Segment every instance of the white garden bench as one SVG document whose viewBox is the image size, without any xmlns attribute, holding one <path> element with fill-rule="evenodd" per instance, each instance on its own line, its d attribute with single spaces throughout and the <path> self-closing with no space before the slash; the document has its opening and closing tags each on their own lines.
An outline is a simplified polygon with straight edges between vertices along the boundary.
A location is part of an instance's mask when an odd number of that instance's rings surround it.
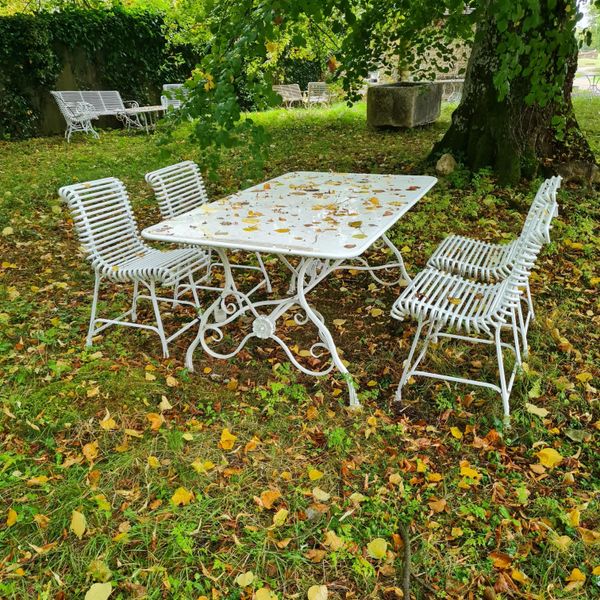
<svg viewBox="0 0 600 600">
<path fill-rule="evenodd" d="M 136 113 L 136 109 L 140 109 L 140 113 L 144 111 L 146 107 L 140 107 L 138 101 L 124 101 L 119 92 L 114 90 L 104 91 L 76 91 L 55 91 L 51 92 L 67 122 L 67 130 L 66 135 L 68 140 L 72 131 L 78 130 L 96 133 L 87 129 L 73 129 L 63 107 L 76 107 L 84 104 L 89 112 L 93 111 L 94 117 L 107 116 L 114 116 L 127 126 L 141 129 L 145 127 Z"/>
<path fill-rule="evenodd" d="M 396 393 L 396 400 L 400 401 L 403 387 L 411 377 L 420 376 L 490 388 L 501 394 L 505 418 L 510 414 L 509 399 L 517 368 L 521 365 L 521 347 L 526 348 L 527 329 L 522 314 L 521 298 L 524 289 L 529 289 L 528 279 L 542 245 L 550 241 L 550 229 L 552 220 L 557 213 L 556 192 L 561 178 L 555 178 L 544 183 L 535 198 L 520 236 L 510 247 L 510 252 L 498 258 L 498 247 L 478 244 L 471 240 L 468 245 L 470 249 L 459 266 L 441 260 L 450 246 L 442 244 L 426 268 L 418 274 L 395 302 L 391 311 L 392 317 L 401 320 L 412 316 L 417 322 L 417 328 Z M 430 342 L 435 342 L 441 336 L 465 341 L 495 345 L 499 372 L 499 384 L 419 370 L 418 366 L 425 356 Z M 492 258 L 500 280 L 492 283 L 486 281 L 490 273 L 479 269 L 482 253 Z M 503 348 L 508 348 L 514 353 L 515 361 L 512 372 L 508 378 L 504 368 Z M 502 342 L 501 331 L 508 328 L 512 333 L 514 344 Z M 415 354 L 425 328 L 421 349 L 415 359 Z M 483 275 L 484 281 L 474 279 L 473 275 Z M 446 271 L 432 265 L 439 265 L 450 270 Z"/>
<path fill-rule="evenodd" d="M 278 85 L 273 85 L 273 90 L 282 97 L 283 104 L 287 108 L 291 107 L 295 103 L 306 104 L 306 95 L 301 90 L 298 84 L 280 84 Z"/>
<path fill-rule="evenodd" d="M 61 187 L 58 194 L 67 202 L 72 214 L 78 235 L 95 272 L 95 282 L 91 313 L 86 345 L 91 346 L 94 337 L 111 325 L 121 325 L 153 331 L 160 336 L 164 357 L 169 357 L 168 344 L 198 321 L 193 319 L 167 338 L 164 330 L 158 300 L 174 304 L 187 304 L 193 306 L 196 310 L 200 308 L 194 277 L 194 273 L 207 268 L 207 258 L 192 248 L 181 248 L 163 251 L 150 247 L 140 238 L 130 202 L 124 184 L 115 177 L 97 180 Z M 114 318 L 99 318 L 97 314 L 100 286 L 103 281 L 133 284 L 133 297 L 131 309 Z M 156 286 L 171 287 L 179 286 L 182 279 L 188 279 L 193 297 L 192 301 L 157 296 Z M 137 303 L 142 298 L 151 300 L 157 325 L 137 324 Z M 148 294 L 139 294 L 140 284 L 147 289 Z"/>
<path fill-rule="evenodd" d="M 65 102 L 62 98 L 55 96 L 56 101 L 60 111 L 64 118 L 67 124 L 67 128 L 65 131 L 65 137 L 69 143 L 71 136 L 74 132 L 80 131 L 84 133 L 91 133 L 94 137 L 99 138 L 98 134 L 94 129 L 91 121 L 99 118 L 93 106 L 85 102 Z"/>
</svg>

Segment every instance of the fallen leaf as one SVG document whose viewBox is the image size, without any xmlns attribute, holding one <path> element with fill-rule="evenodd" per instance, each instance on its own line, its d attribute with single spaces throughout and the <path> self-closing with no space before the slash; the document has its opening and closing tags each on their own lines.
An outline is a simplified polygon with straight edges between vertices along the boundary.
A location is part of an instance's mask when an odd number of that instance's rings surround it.
<svg viewBox="0 0 600 600">
<path fill-rule="evenodd" d="M 168 387 L 175 387 L 179 386 L 179 383 L 176 378 L 171 375 L 168 375 L 165 380 Z"/>
<path fill-rule="evenodd" d="M 492 551 L 488 556 L 492 561 L 494 567 L 498 569 L 506 569 L 510 566 L 512 562 L 512 558 L 507 554 L 503 552 L 497 551 Z"/>
<path fill-rule="evenodd" d="M 272 508 L 275 501 L 281 497 L 281 493 L 277 490 L 267 490 L 261 493 L 260 498 L 262 504 L 264 508 L 268 509 Z"/>
<path fill-rule="evenodd" d="M 84 600 L 107 600 L 112 592 L 112 585 L 109 581 L 105 583 L 96 583 L 92 585 L 86 593 Z"/>
<path fill-rule="evenodd" d="M 552 448 L 545 448 L 536 453 L 540 463 L 544 466 L 549 468 L 553 468 L 561 463 L 563 459 L 562 455 Z"/>
<path fill-rule="evenodd" d="M 313 585 L 308 589 L 307 596 L 307 600 L 327 600 L 328 596 L 328 590 L 327 586 L 323 585 Z"/>
<path fill-rule="evenodd" d="M 267 588 L 262 587 L 255 591 L 253 598 L 253 600 L 278 600 L 277 595 Z"/>
<path fill-rule="evenodd" d="M 8 528 L 9 527 L 13 526 L 17 521 L 17 513 L 13 508 L 9 508 L 7 512 L 6 524 Z"/>
<path fill-rule="evenodd" d="M 318 487 L 314 487 L 312 491 L 313 498 L 318 502 L 327 502 L 330 500 L 331 496 L 330 494 Z"/>
<path fill-rule="evenodd" d="M 159 408 L 161 412 L 163 412 L 172 409 L 172 405 L 167 398 L 165 395 L 161 396 L 161 401 L 159 404 Z"/>
<path fill-rule="evenodd" d="M 78 511 L 72 510 L 72 516 L 70 526 L 70 530 L 80 539 L 81 539 L 86 530 L 86 519 L 84 514 Z"/>
<path fill-rule="evenodd" d="M 251 585 L 255 579 L 255 577 L 252 571 L 248 571 L 240 574 L 235 578 L 235 583 L 241 587 L 246 587 Z"/>
<path fill-rule="evenodd" d="M 327 547 L 330 550 L 335 552 L 339 550 L 345 546 L 345 542 L 332 530 L 328 530 L 325 534 L 323 545 Z"/>
<path fill-rule="evenodd" d="M 288 510 L 282 508 L 282 509 L 278 510 L 273 517 L 272 521 L 274 526 L 278 527 L 283 525 L 287 519 L 289 513 Z"/>
<path fill-rule="evenodd" d="M 159 468 L 160 464 L 160 463 L 159 459 L 155 456 L 151 455 L 147 457 L 147 462 L 150 467 L 154 469 Z"/>
<path fill-rule="evenodd" d="M 233 447 L 238 436 L 233 435 L 226 427 L 222 432 L 219 444 L 219 447 L 225 450 L 231 450 Z"/>
<path fill-rule="evenodd" d="M 171 498 L 171 502 L 176 506 L 184 506 L 190 504 L 194 497 L 193 493 L 189 491 L 183 487 L 178 487 Z"/>
<path fill-rule="evenodd" d="M 191 466 L 197 473 L 202 474 L 207 472 L 215 467 L 215 465 L 212 461 L 208 460 L 203 461 L 199 459 L 197 459 L 191 463 Z"/>
<path fill-rule="evenodd" d="M 387 543 L 384 539 L 380 538 L 376 538 L 367 544 L 367 552 L 370 557 L 377 559 L 382 559 L 386 557 L 387 553 Z"/>
<path fill-rule="evenodd" d="M 147 413 L 146 416 L 151 425 L 151 431 L 158 431 L 164 422 L 164 417 L 160 413 Z"/>
<path fill-rule="evenodd" d="M 460 440 L 463 436 L 463 434 L 459 428 L 454 426 L 450 428 L 450 431 L 453 437 Z"/>
<path fill-rule="evenodd" d="M 526 403 L 525 405 L 528 412 L 536 415 L 542 418 L 546 417 L 549 413 L 549 411 L 544 408 L 536 406 L 530 403 Z"/>
<path fill-rule="evenodd" d="M 307 471 L 309 479 L 313 481 L 321 479 L 324 475 L 325 474 L 317 469 L 309 467 Z"/>
<path fill-rule="evenodd" d="M 97 459 L 98 453 L 98 441 L 94 441 L 84 445 L 82 449 L 82 453 L 89 462 L 93 462 L 96 457 Z"/>
</svg>

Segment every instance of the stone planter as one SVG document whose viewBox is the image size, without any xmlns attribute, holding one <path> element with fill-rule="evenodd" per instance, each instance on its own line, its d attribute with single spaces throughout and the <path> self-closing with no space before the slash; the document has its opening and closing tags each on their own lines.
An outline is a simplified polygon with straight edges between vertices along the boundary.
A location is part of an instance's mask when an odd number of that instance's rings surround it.
<svg viewBox="0 0 600 600">
<path fill-rule="evenodd" d="M 443 86 L 437 83 L 419 82 L 401 82 L 397 83 L 369 86 L 367 93 L 367 122 L 370 127 L 386 127 L 409 128 L 433 122 L 440 116 Z"/>
</svg>

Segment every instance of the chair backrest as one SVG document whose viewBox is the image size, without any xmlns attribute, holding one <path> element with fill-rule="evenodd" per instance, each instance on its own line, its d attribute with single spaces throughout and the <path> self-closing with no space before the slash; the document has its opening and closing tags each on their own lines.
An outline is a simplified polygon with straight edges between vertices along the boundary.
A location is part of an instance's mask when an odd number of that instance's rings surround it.
<svg viewBox="0 0 600 600">
<path fill-rule="evenodd" d="M 324 82 L 308 82 L 308 97 L 309 103 L 311 100 L 329 100 L 330 95 L 328 85 Z"/>
<path fill-rule="evenodd" d="M 561 176 L 556 176 L 546 180 L 542 183 L 535 196 L 530 208 L 522 229 L 522 236 L 530 231 L 537 235 L 541 243 L 550 243 L 550 231 L 552 218 L 557 216 L 558 205 L 556 200 L 557 192 L 561 184 Z M 551 215 L 548 221 L 548 214 Z"/>
<path fill-rule="evenodd" d="M 76 114 L 75 108 L 79 102 L 69 102 L 64 100 L 60 93 L 53 91 L 51 93 L 54 98 L 61 113 L 65 119 L 67 123 L 71 123 L 78 120 Z"/>
<path fill-rule="evenodd" d="M 104 91 L 87 91 L 55 91 L 51 92 L 55 99 L 60 99 L 66 103 L 74 103 L 85 102 L 93 106 L 95 112 L 99 115 L 114 115 L 125 110 L 123 101 L 119 92 L 114 90 Z"/>
<path fill-rule="evenodd" d="M 176 109 L 180 108 L 188 94 L 188 89 L 184 87 L 184 84 L 180 83 L 174 84 L 163 84 L 162 88 L 163 92 L 161 96 L 161 105 L 167 108 L 172 108 Z"/>
<path fill-rule="evenodd" d="M 114 177 L 102 179 L 60 187 L 59 194 L 67 203 L 71 211 L 79 238 L 87 252 L 94 268 L 110 278 L 118 279 L 118 265 L 126 261 L 147 253 L 147 249 L 140 237 L 127 192 L 123 183 Z"/>
<path fill-rule="evenodd" d="M 160 211 L 164 219 L 174 217 L 189 211 L 205 203 L 208 199 L 199 167 L 192 161 L 186 161 L 168 166 L 146 174 L 145 179 L 152 188 L 158 201 Z"/>
<path fill-rule="evenodd" d="M 273 90 L 281 96 L 284 102 L 297 101 L 303 101 L 303 97 L 302 92 L 298 84 L 281 84 L 277 85 L 272 85 Z"/>
</svg>

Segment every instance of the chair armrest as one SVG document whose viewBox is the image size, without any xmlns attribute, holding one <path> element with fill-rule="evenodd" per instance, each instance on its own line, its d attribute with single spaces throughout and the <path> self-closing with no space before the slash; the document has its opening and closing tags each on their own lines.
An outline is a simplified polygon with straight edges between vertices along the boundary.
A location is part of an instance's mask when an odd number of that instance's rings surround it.
<svg viewBox="0 0 600 600">
<path fill-rule="evenodd" d="M 123 101 L 123 103 L 127 108 L 139 108 L 139 106 L 140 106 L 138 102 L 134 100 L 128 101 L 130 100 Z"/>
</svg>

